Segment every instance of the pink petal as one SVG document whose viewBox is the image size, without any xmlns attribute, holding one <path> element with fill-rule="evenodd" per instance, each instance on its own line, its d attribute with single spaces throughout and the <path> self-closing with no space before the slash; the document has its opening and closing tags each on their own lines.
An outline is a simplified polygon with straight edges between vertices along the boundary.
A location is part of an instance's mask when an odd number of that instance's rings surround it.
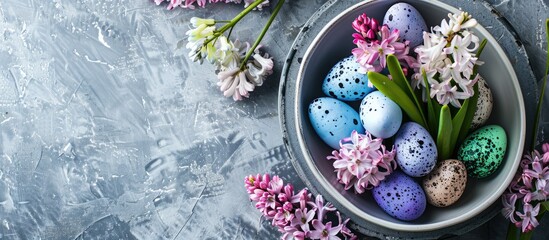
<svg viewBox="0 0 549 240">
<path fill-rule="evenodd" d="M 312 224 L 315 229 L 315 230 L 319 230 L 320 232 L 325 229 L 325 227 L 322 223 L 322 222 L 316 219 L 312 221 Z"/>
</svg>

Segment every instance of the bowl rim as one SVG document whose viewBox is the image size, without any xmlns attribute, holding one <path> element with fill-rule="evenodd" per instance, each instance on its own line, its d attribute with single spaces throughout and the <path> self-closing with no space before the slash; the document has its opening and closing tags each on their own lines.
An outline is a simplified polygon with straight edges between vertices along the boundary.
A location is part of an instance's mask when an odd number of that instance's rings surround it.
<svg viewBox="0 0 549 240">
<path fill-rule="evenodd" d="M 498 200 L 512 180 L 518 168 L 519 163 L 522 156 L 522 151 L 517 151 L 516 156 L 508 156 L 508 159 L 515 159 L 511 170 L 506 176 L 504 181 L 487 200 L 476 206 L 470 211 L 455 218 L 442 221 L 436 223 L 422 224 L 406 224 L 396 223 L 375 217 L 363 211 L 353 204 L 340 193 L 322 174 L 314 162 L 305 142 L 302 124 L 304 120 L 299 117 L 296 117 L 294 122 L 297 133 L 297 139 L 303 156 L 308 167 L 315 179 L 326 192 L 333 197 L 339 200 L 339 204 L 356 216 L 373 224 L 379 225 L 394 230 L 416 232 L 433 231 L 452 226 L 466 221 L 481 213 Z M 350 12 L 376 1 L 374 0 L 364 0 L 348 8 L 329 21 L 314 38 L 308 47 L 302 59 L 298 72 L 296 80 L 295 97 L 294 102 L 295 106 L 294 111 L 295 117 L 300 115 L 303 110 L 299 103 L 301 94 L 299 93 L 302 82 L 305 65 L 319 41 L 326 36 L 325 34 L 344 16 Z M 526 122 L 524 101 L 520 85 L 515 71 L 509 59 L 497 41 L 482 25 L 478 24 L 475 28 L 477 31 L 485 36 L 489 43 L 493 43 L 494 50 L 499 55 L 504 57 L 502 60 L 506 69 L 510 72 L 512 83 L 515 89 L 518 89 L 517 94 L 520 116 L 520 132 L 524 133 L 526 128 Z M 452 6 L 438 1 L 420 0 L 415 1 L 430 4 L 443 9 L 449 10 L 449 12 L 456 13 L 461 11 Z M 524 149 L 525 135 L 521 133 L 518 145 L 520 149 Z"/>
</svg>

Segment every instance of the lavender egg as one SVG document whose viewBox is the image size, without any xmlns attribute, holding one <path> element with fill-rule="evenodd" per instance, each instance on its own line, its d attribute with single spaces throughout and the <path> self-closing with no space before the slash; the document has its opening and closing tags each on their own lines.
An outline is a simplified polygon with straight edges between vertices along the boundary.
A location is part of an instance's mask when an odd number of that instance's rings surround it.
<svg viewBox="0 0 549 240">
<path fill-rule="evenodd" d="M 427 130 L 420 125 L 414 122 L 408 122 L 403 124 L 397 133 L 395 138 L 396 154 L 396 160 L 403 172 L 412 177 L 421 177 L 427 175 L 435 167 L 438 154 L 437 148 L 433 139 Z"/>
<path fill-rule="evenodd" d="M 355 130 L 360 133 L 364 133 L 364 129 L 359 121 L 360 117 L 356 110 L 347 104 L 339 100 L 328 97 L 316 98 L 309 106 L 309 118 L 314 129 L 320 138 L 331 147 L 335 149 L 339 149 L 339 143 L 341 139 L 349 137 L 354 129 Z"/>
<path fill-rule="evenodd" d="M 426 197 L 424 192 L 418 183 L 417 183 L 410 177 L 399 171 L 395 171 L 385 179 L 377 186 L 372 189 L 373 198 L 380 207 L 388 214 L 400 220 L 409 221 L 417 219 L 422 215 L 426 208 Z"/>
<path fill-rule="evenodd" d="M 402 3 L 397 3 L 391 6 L 387 11 L 384 18 L 383 23 L 387 25 L 390 30 L 399 29 L 400 38 L 404 40 L 408 40 L 410 43 L 410 48 L 412 49 L 419 45 L 423 44 L 423 32 L 428 30 L 426 23 L 424 19 L 418 11 L 414 7 L 409 4 L 400 2 Z"/>
<path fill-rule="evenodd" d="M 363 99 L 368 94 L 375 89 L 368 86 L 369 83 L 367 75 L 359 72 L 360 64 L 356 62 L 356 58 L 352 55 L 340 61 L 333 67 L 325 78 L 322 85 L 322 89 L 325 94 L 343 101 L 355 101 Z"/>
</svg>

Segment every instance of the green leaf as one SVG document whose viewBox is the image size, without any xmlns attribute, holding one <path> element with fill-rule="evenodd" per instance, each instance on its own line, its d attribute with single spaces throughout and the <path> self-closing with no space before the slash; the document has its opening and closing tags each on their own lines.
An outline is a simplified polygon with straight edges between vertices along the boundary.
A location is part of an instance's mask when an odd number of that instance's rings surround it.
<svg viewBox="0 0 549 240">
<path fill-rule="evenodd" d="M 403 71 L 399 62 L 398 61 L 397 57 L 391 54 L 387 56 L 387 66 L 389 70 L 390 75 L 392 76 L 392 80 L 403 90 L 405 91 L 410 98 L 412 97 L 409 91 L 408 90 L 408 81 L 407 81 Z"/>
<path fill-rule="evenodd" d="M 483 39 L 480 44 L 476 54 L 475 57 L 480 58 L 481 53 L 482 55 L 483 50 L 485 47 L 487 43 L 487 39 Z M 477 73 L 478 71 L 478 67 L 481 65 L 475 65 L 473 68 L 473 72 L 472 76 L 474 77 Z"/>
<path fill-rule="evenodd" d="M 509 221 L 509 223 L 507 227 L 507 240 L 516 240 L 517 238 L 518 233 L 518 229 L 513 222 Z"/>
<path fill-rule="evenodd" d="M 474 95 L 468 99 L 469 101 L 469 105 L 466 110 L 467 110 L 460 130 L 458 138 L 456 143 L 458 142 L 462 142 L 466 138 L 469 131 L 471 127 L 472 121 L 477 108 L 477 103 L 479 95 L 478 86 L 478 84 L 475 84 L 473 88 L 474 90 Z"/>
<path fill-rule="evenodd" d="M 510 220 L 509 222 L 507 231 L 507 235 L 506 239 L 509 240 L 516 240 L 517 238 L 517 230 L 518 230 L 516 226 Z"/>
<path fill-rule="evenodd" d="M 538 101 L 534 123 L 533 135 L 532 137 L 531 148 L 532 152 L 535 148 L 537 137 L 537 135 L 541 113 L 544 96 L 547 83 L 547 77 L 549 74 L 549 18 L 547 19 L 546 20 L 546 27 L 547 51 L 546 66 L 543 83 L 542 84 L 540 95 Z"/>
<path fill-rule="evenodd" d="M 534 230 L 530 231 L 526 233 L 522 233 L 521 231 L 520 236 L 520 238 L 518 239 L 523 240 L 530 240 L 532 238 L 533 234 L 534 231 L 532 231 Z"/>
<path fill-rule="evenodd" d="M 416 106 L 423 120 L 423 122 L 427 123 L 423 109 L 423 105 L 418 99 L 408 81 L 405 76 L 400 64 L 396 56 L 389 54 L 387 57 L 387 66 L 394 82 L 406 93 L 409 98 L 413 100 L 413 102 Z M 429 127 L 423 126 L 427 129 Z"/>
<path fill-rule="evenodd" d="M 549 201 L 544 201 L 546 202 L 542 202 L 541 205 L 546 209 L 544 210 L 549 211 Z"/>
<path fill-rule="evenodd" d="M 451 156 L 450 147 L 450 141 L 452 134 L 452 120 L 450 110 L 448 106 L 444 105 L 441 109 L 437 139 L 437 143 L 438 153 L 439 159 L 443 160 L 447 159 Z"/>
<path fill-rule="evenodd" d="M 426 87 L 427 101 L 427 114 L 428 124 L 430 128 L 428 129 L 430 132 L 431 136 L 436 136 L 437 132 L 438 122 L 438 114 L 435 110 L 434 104 L 435 104 L 431 98 L 430 97 L 430 89 L 426 74 L 424 70 L 422 70 L 423 81 L 424 81 Z M 438 101 L 436 104 L 438 105 Z"/>
<path fill-rule="evenodd" d="M 469 106 L 470 99 L 466 99 L 463 103 L 461 107 L 452 120 L 452 128 L 453 126 L 450 147 L 450 152 L 453 153 L 459 136 L 460 131 L 463 125 Z"/>
<path fill-rule="evenodd" d="M 459 112 L 466 110 L 459 132 L 458 136 L 456 139 L 455 145 L 458 142 L 462 142 L 466 138 L 468 133 L 470 129 L 473 118 L 476 111 L 476 107 L 479 95 L 478 88 L 478 84 L 474 84 L 474 95 L 468 99 L 468 104 L 467 108 L 462 107 Z M 481 55 L 487 43 L 487 39 L 483 39 L 478 48 L 476 55 L 477 59 Z M 478 72 L 478 65 L 474 65 L 473 72 L 472 76 L 476 76 Z M 463 104 L 465 106 L 465 100 Z"/>
<path fill-rule="evenodd" d="M 412 121 L 416 122 L 426 128 L 426 124 L 419 111 L 412 101 L 400 87 L 393 81 L 392 81 L 386 76 L 376 72 L 368 72 L 368 80 L 382 93 L 390 99 L 399 105 L 405 113 L 409 116 Z"/>
<path fill-rule="evenodd" d="M 435 113 L 437 117 L 440 113 L 442 105 L 440 105 L 436 100 L 435 102 L 434 100 L 433 105 L 435 112 Z"/>
</svg>

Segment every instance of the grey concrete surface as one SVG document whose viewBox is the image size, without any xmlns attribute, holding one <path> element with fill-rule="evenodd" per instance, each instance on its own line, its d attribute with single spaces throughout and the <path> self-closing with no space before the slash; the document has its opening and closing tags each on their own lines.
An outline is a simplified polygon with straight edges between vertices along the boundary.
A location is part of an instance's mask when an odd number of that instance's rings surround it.
<svg viewBox="0 0 549 240">
<path fill-rule="evenodd" d="M 177 47 L 189 25 L 188 20 L 193 16 L 229 19 L 243 9 L 241 5 L 213 5 L 206 9 L 168 11 L 148 0 L 2 0 L 0 4 L 0 239 L 275 239 L 280 236 L 248 201 L 243 184 L 245 175 L 268 172 L 279 175 L 299 188 L 304 186 L 289 162 L 287 153 L 283 146 L 277 111 L 277 90 L 282 62 L 301 26 L 324 1 L 320 0 L 290 0 L 273 25 L 264 42 L 268 52 L 274 56 L 276 73 L 246 101 L 234 102 L 221 96 L 215 84 L 217 80 L 212 67 L 189 62 L 185 52 Z M 548 0 L 489 0 L 502 14 L 522 37 L 536 77 L 541 79 L 545 41 L 541 20 L 548 16 Z M 232 35 L 252 42 L 269 15 L 268 11 L 253 13 L 239 24 Z M 460 238 L 467 239 L 501 239 L 507 223 L 498 218 Z M 546 239 L 549 224 L 546 219 L 537 238 Z"/>
</svg>

